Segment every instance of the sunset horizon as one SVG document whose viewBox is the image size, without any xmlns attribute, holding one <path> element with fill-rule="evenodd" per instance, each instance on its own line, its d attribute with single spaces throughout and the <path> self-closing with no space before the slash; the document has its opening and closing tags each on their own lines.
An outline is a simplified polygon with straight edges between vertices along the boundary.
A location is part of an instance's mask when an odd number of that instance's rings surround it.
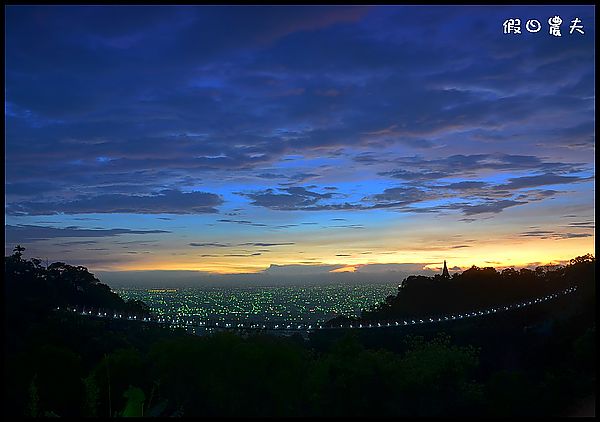
<svg viewBox="0 0 600 422">
<path fill-rule="evenodd" d="M 432 7 L 400 6 L 181 7 L 105 6 L 11 6 L 7 11 L 6 78 L 6 135 L 5 256 L 19 243 L 27 248 L 26 256 L 81 265 L 97 272 L 166 270 L 224 274 L 296 273 L 357 275 L 406 267 L 418 271 L 436 270 L 445 259 L 456 272 L 473 266 L 522 267 L 566 262 L 573 257 L 595 252 L 594 73 L 594 8 L 583 6 Z M 540 18 L 563 14 L 563 36 L 541 32 L 506 33 L 503 23 L 510 18 Z M 582 20 L 582 33 L 568 30 L 569 20 Z"/>
<path fill-rule="evenodd" d="M 596 399 L 595 113 L 595 5 L 23 5 L 5 5 L 5 117 L 4 398 L 9 419 L 23 417 L 111 418 L 130 417 L 380 418 L 594 416 Z"/>
</svg>

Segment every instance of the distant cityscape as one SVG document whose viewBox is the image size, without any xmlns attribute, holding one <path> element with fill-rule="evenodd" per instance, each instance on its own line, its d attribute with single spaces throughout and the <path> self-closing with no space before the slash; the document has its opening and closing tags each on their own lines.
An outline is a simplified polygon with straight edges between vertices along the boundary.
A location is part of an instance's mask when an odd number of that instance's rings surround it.
<svg viewBox="0 0 600 422">
<path fill-rule="evenodd" d="M 319 324 L 339 315 L 352 316 L 360 316 L 361 310 L 366 309 L 380 301 L 387 296 L 397 293 L 397 283 L 379 284 L 309 286 L 261 287 L 212 287 L 164 289 L 122 288 L 113 290 L 125 300 L 140 300 L 149 305 L 152 312 L 160 316 L 174 316 L 208 318 L 224 321 L 246 321 L 251 322 L 284 321 Z"/>
</svg>

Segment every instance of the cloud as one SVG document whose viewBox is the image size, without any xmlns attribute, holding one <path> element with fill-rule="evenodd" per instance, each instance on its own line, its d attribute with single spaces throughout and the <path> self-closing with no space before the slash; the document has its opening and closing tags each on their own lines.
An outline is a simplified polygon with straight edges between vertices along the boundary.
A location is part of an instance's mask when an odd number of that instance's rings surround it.
<svg viewBox="0 0 600 422">
<path fill-rule="evenodd" d="M 400 212 L 423 213 L 434 213 L 445 210 L 461 210 L 466 216 L 487 213 L 498 213 L 509 207 L 526 204 L 532 201 L 538 201 L 555 196 L 561 192 L 554 190 L 529 190 L 518 193 L 519 186 L 508 190 L 506 185 L 494 185 L 488 182 L 478 181 L 461 181 L 442 185 L 437 185 L 422 183 L 418 186 L 407 184 L 384 189 L 383 192 L 366 196 L 355 202 L 337 201 L 333 194 L 310 191 L 303 187 L 280 189 L 281 194 L 273 189 L 238 194 L 252 199 L 251 204 L 277 210 L 327 211 L 338 210 L 354 210 L 395 209 Z M 409 207 L 413 204 L 455 199 L 455 203 L 416 207 Z M 362 225 L 340 225 L 326 227 L 362 228 Z M 544 182 L 542 179 L 535 182 L 527 182 L 525 188 Z M 337 192 L 337 196 L 344 197 L 348 195 Z"/>
<path fill-rule="evenodd" d="M 309 173 L 305 172 L 295 173 L 289 176 L 284 174 L 278 173 L 273 173 L 268 172 L 264 173 L 256 174 L 256 177 L 261 178 L 272 180 L 275 179 L 285 179 L 289 181 L 279 184 L 283 186 L 288 186 L 293 185 L 297 183 L 302 183 L 312 179 L 320 177 L 320 175 L 316 173 Z"/>
<path fill-rule="evenodd" d="M 37 181 L 33 182 L 5 183 L 5 191 L 7 195 L 30 196 L 36 196 L 50 192 L 54 191 L 60 187 L 55 184 L 48 182 L 42 181 Z"/>
<path fill-rule="evenodd" d="M 565 239 L 578 238 L 591 237 L 594 235 L 590 233 L 579 233 L 559 232 L 551 230 L 533 230 L 529 231 L 523 232 L 519 236 L 526 237 L 535 237 L 543 239 L 553 239 L 558 240 Z"/>
<path fill-rule="evenodd" d="M 285 242 L 275 243 L 255 242 L 249 242 L 247 243 L 242 243 L 238 245 L 243 246 L 254 246 L 263 247 L 280 246 L 293 245 L 296 243 L 292 242 Z"/>
<path fill-rule="evenodd" d="M 521 236 L 526 237 L 535 237 L 546 236 L 554 233 L 553 231 L 539 230 L 531 230 L 533 231 L 529 231 L 521 233 Z"/>
<path fill-rule="evenodd" d="M 245 257 L 258 256 L 262 254 L 259 252 L 255 252 L 257 253 L 243 254 L 226 254 L 222 256 L 233 257 Z"/>
<path fill-rule="evenodd" d="M 431 275 L 434 273 L 429 269 L 425 268 L 428 263 L 401 263 L 379 264 L 361 264 L 349 266 L 341 264 L 317 264 L 308 262 L 305 264 L 296 264 L 282 265 L 272 264 L 261 273 L 267 275 L 275 275 L 279 277 L 285 277 L 295 278 L 299 280 L 303 277 L 310 276 L 319 276 L 321 281 L 325 282 L 333 277 L 345 277 L 354 274 L 354 278 L 373 277 L 378 280 L 390 276 L 402 278 L 412 274 L 422 274 Z M 353 270 L 350 271 L 338 271 L 346 268 Z M 344 254 L 337 255 L 342 257 L 349 256 Z"/>
<path fill-rule="evenodd" d="M 371 197 L 372 200 L 378 203 L 392 203 L 395 205 L 404 205 L 424 200 L 432 197 L 428 193 L 421 189 L 413 187 L 397 187 L 385 189 L 383 193 L 377 194 Z"/>
<path fill-rule="evenodd" d="M 569 227 L 582 228 L 590 229 L 594 229 L 595 227 L 595 222 L 593 221 L 583 221 L 579 222 L 572 222 L 568 224 Z"/>
<path fill-rule="evenodd" d="M 287 193 L 277 193 L 272 189 L 250 193 L 239 193 L 251 199 L 251 205 L 260 206 L 277 210 L 286 210 L 309 209 L 322 199 L 327 199 L 332 198 L 333 193 L 325 193 L 323 194 L 308 190 L 303 187 L 292 187 L 279 190 Z"/>
<path fill-rule="evenodd" d="M 193 242 L 188 245 L 195 247 L 230 247 L 243 246 L 266 247 L 281 246 L 294 245 L 294 242 L 282 242 L 276 243 L 258 242 L 232 243 L 216 243 L 212 242 L 198 243 Z"/>
<path fill-rule="evenodd" d="M 357 266 L 357 272 L 363 274 L 374 274 L 381 273 L 396 272 L 416 274 L 422 274 L 425 272 L 431 272 L 423 267 L 429 264 L 423 263 L 391 263 L 389 264 L 369 264 L 361 265 Z"/>
<path fill-rule="evenodd" d="M 586 233 L 558 233 L 553 236 L 556 238 L 564 239 L 575 238 L 592 237 L 593 235 L 594 234 Z"/>
<path fill-rule="evenodd" d="M 112 229 L 87 229 L 75 226 L 71 226 L 62 228 L 58 227 L 30 225 L 5 225 L 5 234 L 7 243 L 25 243 L 33 241 L 52 239 L 56 238 L 91 237 L 111 237 L 129 234 L 155 234 L 170 233 L 169 231 L 159 230 L 137 230 L 116 228 Z"/>
<path fill-rule="evenodd" d="M 456 182 L 443 186 L 439 186 L 442 188 L 454 190 L 464 190 L 481 189 L 489 185 L 485 182 L 479 181 L 464 181 L 460 182 Z"/>
<path fill-rule="evenodd" d="M 96 244 L 99 242 L 95 240 L 93 241 L 73 241 L 67 242 L 55 243 L 55 245 L 59 246 L 63 246 L 82 245 L 91 245 Z"/>
<path fill-rule="evenodd" d="M 191 246 L 196 247 L 227 247 L 231 246 L 230 244 L 216 243 L 206 242 L 208 243 L 197 243 L 193 242 L 188 244 Z"/>
<path fill-rule="evenodd" d="M 594 22 L 592 6 L 498 7 L 457 8 L 404 6 L 362 7 L 98 7 L 8 7 L 6 11 L 5 139 L 6 189 L 5 213 L 12 222 L 27 222 L 29 215 L 68 215 L 103 212 L 103 221 L 113 213 L 195 215 L 217 213 L 227 199 L 240 208 L 217 222 L 283 231 L 303 220 L 305 211 L 322 211 L 326 220 L 352 210 L 358 219 L 376 209 L 412 213 L 420 225 L 435 213 L 457 212 L 469 217 L 497 218 L 508 208 L 537 201 L 535 212 L 551 213 L 565 187 L 580 183 L 568 199 L 576 206 L 592 207 L 591 183 L 583 184 L 595 171 L 593 159 L 595 116 L 594 25 L 590 25 L 585 37 L 562 37 L 559 50 L 553 37 L 529 37 L 525 43 L 502 35 L 497 24 L 511 14 L 561 13 Z M 270 210 L 291 211 L 285 220 L 273 223 Z M 227 232 L 237 227 L 218 224 L 215 228 Z M 335 228 L 361 228 L 360 224 L 339 225 Z M 554 191 L 534 188 L 558 184 Z M 565 232 L 578 232 L 574 225 Z"/>
<path fill-rule="evenodd" d="M 436 172 L 431 172 L 423 171 L 425 172 L 410 171 L 399 169 L 401 170 L 396 170 L 384 172 L 380 172 L 379 174 L 385 176 L 389 176 L 395 178 L 412 181 L 418 181 L 435 180 L 446 177 L 452 175 L 452 173 Z"/>
<path fill-rule="evenodd" d="M 412 181 L 436 180 L 452 176 L 474 174 L 483 170 L 493 170 L 512 171 L 519 170 L 542 171 L 567 171 L 578 169 L 579 163 L 546 162 L 535 156 L 500 153 L 494 154 L 478 154 L 466 155 L 458 154 L 443 158 L 429 160 L 418 157 L 407 157 L 384 161 L 396 164 L 403 168 L 394 170 L 381 172 L 379 174 L 385 176 Z M 477 186 L 473 183 L 483 183 L 481 182 L 459 182 L 465 185 L 455 184 L 454 189 L 472 188 Z M 544 181 L 543 177 L 538 181 Z"/>
<path fill-rule="evenodd" d="M 510 200 L 501 200 L 497 201 L 490 201 L 482 204 L 474 205 L 460 205 L 459 207 L 463 212 L 467 216 L 478 214 L 487 213 L 498 213 L 502 211 L 507 208 L 519 205 L 527 204 L 527 202 L 522 202 Z"/>
<path fill-rule="evenodd" d="M 219 219 L 216 221 L 220 222 L 231 223 L 246 225 L 249 225 L 259 227 L 267 227 L 267 224 L 260 223 L 256 223 L 248 220 L 244 220 L 224 219 Z"/>
<path fill-rule="evenodd" d="M 7 215 L 51 215 L 55 214 L 114 213 L 157 214 L 165 213 L 176 214 L 190 214 L 213 213 L 219 212 L 214 207 L 222 204 L 223 200 L 217 194 L 202 192 L 192 192 L 186 193 L 175 190 L 163 190 L 157 193 L 149 195 L 134 195 L 108 194 L 89 197 L 80 197 L 74 200 L 39 202 L 14 202 L 7 205 Z"/>
<path fill-rule="evenodd" d="M 344 224 L 340 225 L 332 225 L 324 226 L 322 227 L 329 228 L 340 228 L 359 229 L 364 229 L 365 227 L 364 225 L 358 224 L 348 224 L 342 225 Z"/>
<path fill-rule="evenodd" d="M 282 265 L 272 264 L 262 272 L 269 275 L 296 276 L 320 275 L 344 267 L 344 265 L 300 265 L 296 264 Z"/>
<path fill-rule="evenodd" d="M 573 183 L 590 180 L 592 178 L 586 178 L 574 176 L 562 176 L 550 173 L 546 174 L 513 178 L 510 178 L 508 183 L 501 185 L 497 185 L 496 188 L 501 189 L 518 189 L 549 185 Z"/>
<path fill-rule="evenodd" d="M 562 192 L 554 190 L 528 190 L 520 194 L 514 198 L 520 200 L 520 199 L 532 201 L 539 201 L 548 198 L 553 197 Z"/>
</svg>

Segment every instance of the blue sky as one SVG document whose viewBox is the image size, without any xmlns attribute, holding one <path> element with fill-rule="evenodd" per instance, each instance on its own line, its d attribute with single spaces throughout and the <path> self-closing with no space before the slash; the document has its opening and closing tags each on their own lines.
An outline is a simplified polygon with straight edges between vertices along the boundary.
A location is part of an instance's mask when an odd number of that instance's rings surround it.
<svg viewBox="0 0 600 422">
<path fill-rule="evenodd" d="M 594 251 L 595 10 L 593 6 L 250 6 L 7 6 L 6 10 L 5 169 L 5 253 L 21 242 L 30 256 L 79 264 L 98 271 L 157 270 L 195 270 L 215 274 L 310 271 L 325 275 L 334 270 L 368 274 L 385 264 L 438 269 L 444 258 L 459 269 L 472 265 L 519 266 L 561 261 Z M 502 23 L 508 18 L 538 19 L 543 25 L 539 33 L 504 34 Z M 561 38 L 549 34 L 547 20 L 557 14 L 563 19 Z M 570 21 L 580 18 L 585 34 L 569 31 Z"/>
</svg>

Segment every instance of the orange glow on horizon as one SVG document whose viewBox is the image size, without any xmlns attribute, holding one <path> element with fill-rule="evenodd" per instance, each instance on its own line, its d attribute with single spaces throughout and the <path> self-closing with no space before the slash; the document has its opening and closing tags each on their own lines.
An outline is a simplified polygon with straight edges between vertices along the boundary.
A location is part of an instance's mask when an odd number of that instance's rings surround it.
<svg viewBox="0 0 600 422">
<path fill-rule="evenodd" d="M 349 272 L 351 273 L 356 272 L 357 268 L 357 266 L 346 266 L 344 267 L 329 271 L 331 273 L 336 273 Z"/>
<path fill-rule="evenodd" d="M 336 265 L 343 267 L 328 271 L 324 269 L 323 273 L 353 273 L 372 264 L 422 263 L 424 268 L 440 272 L 445 259 L 449 269 L 457 267 L 462 271 L 472 267 L 493 267 L 500 270 L 509 267 L 520 268 L 541 265 L 566 264 L 570 259 L 590 253 L 595 256 L 595 249 L 586 245 L 564 245 L 549 245 L 536 240 L 528 242 L 527 247 L 520 245 L 511 245 L 491 244 L 479 246 L 476 253 L 464 250 L 428 251 L 408 251 L 376 254 L 372 254 L 367 257 L 357 257 L 341 261 L 333 252 L 331 257 L 325 257 L 320 261 L 315 261 L 313 265 L 327 266 Z M 292 253 L 279 256 L 265 257 L 261 259 L 228 261 L 218 260 L 204 260 L 200 262 L 193 259 L 177 261 L 168 260 L 136 261 L 125 265 L 106 268 L 94 268 L 94 270 L 109 271 L 150 271 L 154 270 L 173 271 L 198 271 L 213 274 L 244 274 L 265 272 L 273 263 L 279 266 L 292 265 L 310 265 L 303 261 L 304 256 Z"/>
<path fill-rule="evenodd" d="M 518 268 L 567 262 L 571 259 L 590 253 L 595 254 L 594 236 L 556 240 L 552 239 L 532 238 L 501 232 L 492 237 L 486 232 L 461 233 L 462 238 L 470 240 L 456 240 L 452 231 L 441 233 L 432 229 L 432 233 L 424 232 L 414 233 L 404 232 L 402 236 L 392 230 L 375 234 L 366 238 L 350 238 L 344 231 L 344 237 L 336 238 L 335 234 L 328 238 L 317 232 L 310 236 L 297 238 L 295 244 L 281 248 L 275 248 L 253 257 L 245 250 L 246 256 L 230 256 L 226 254 L 240 253 L 236 250 L 204 249 L 200 254 L 185 248 L 159 250 L 147 255 L 133 257 L 129 260 L 108 265 L 104 268 L 90 267 L 95 270 L 108 271 L 141 271 L 162 270 L 197 271 L 213 274 L 244 274 L 265 272 L 272 265 L 283 267 L 287 265 L 312 265 L 323 266 L 323 273 L 368 272 L 368 266 L 374 264 L 420 264 L 419 269 L 424 268 L 440 272 L 445 259 L 450 270 L 457 267 L 462 271 L 472 267 Z M 337 267 L 331 271 L 331 266 Z"/>
</svg>

